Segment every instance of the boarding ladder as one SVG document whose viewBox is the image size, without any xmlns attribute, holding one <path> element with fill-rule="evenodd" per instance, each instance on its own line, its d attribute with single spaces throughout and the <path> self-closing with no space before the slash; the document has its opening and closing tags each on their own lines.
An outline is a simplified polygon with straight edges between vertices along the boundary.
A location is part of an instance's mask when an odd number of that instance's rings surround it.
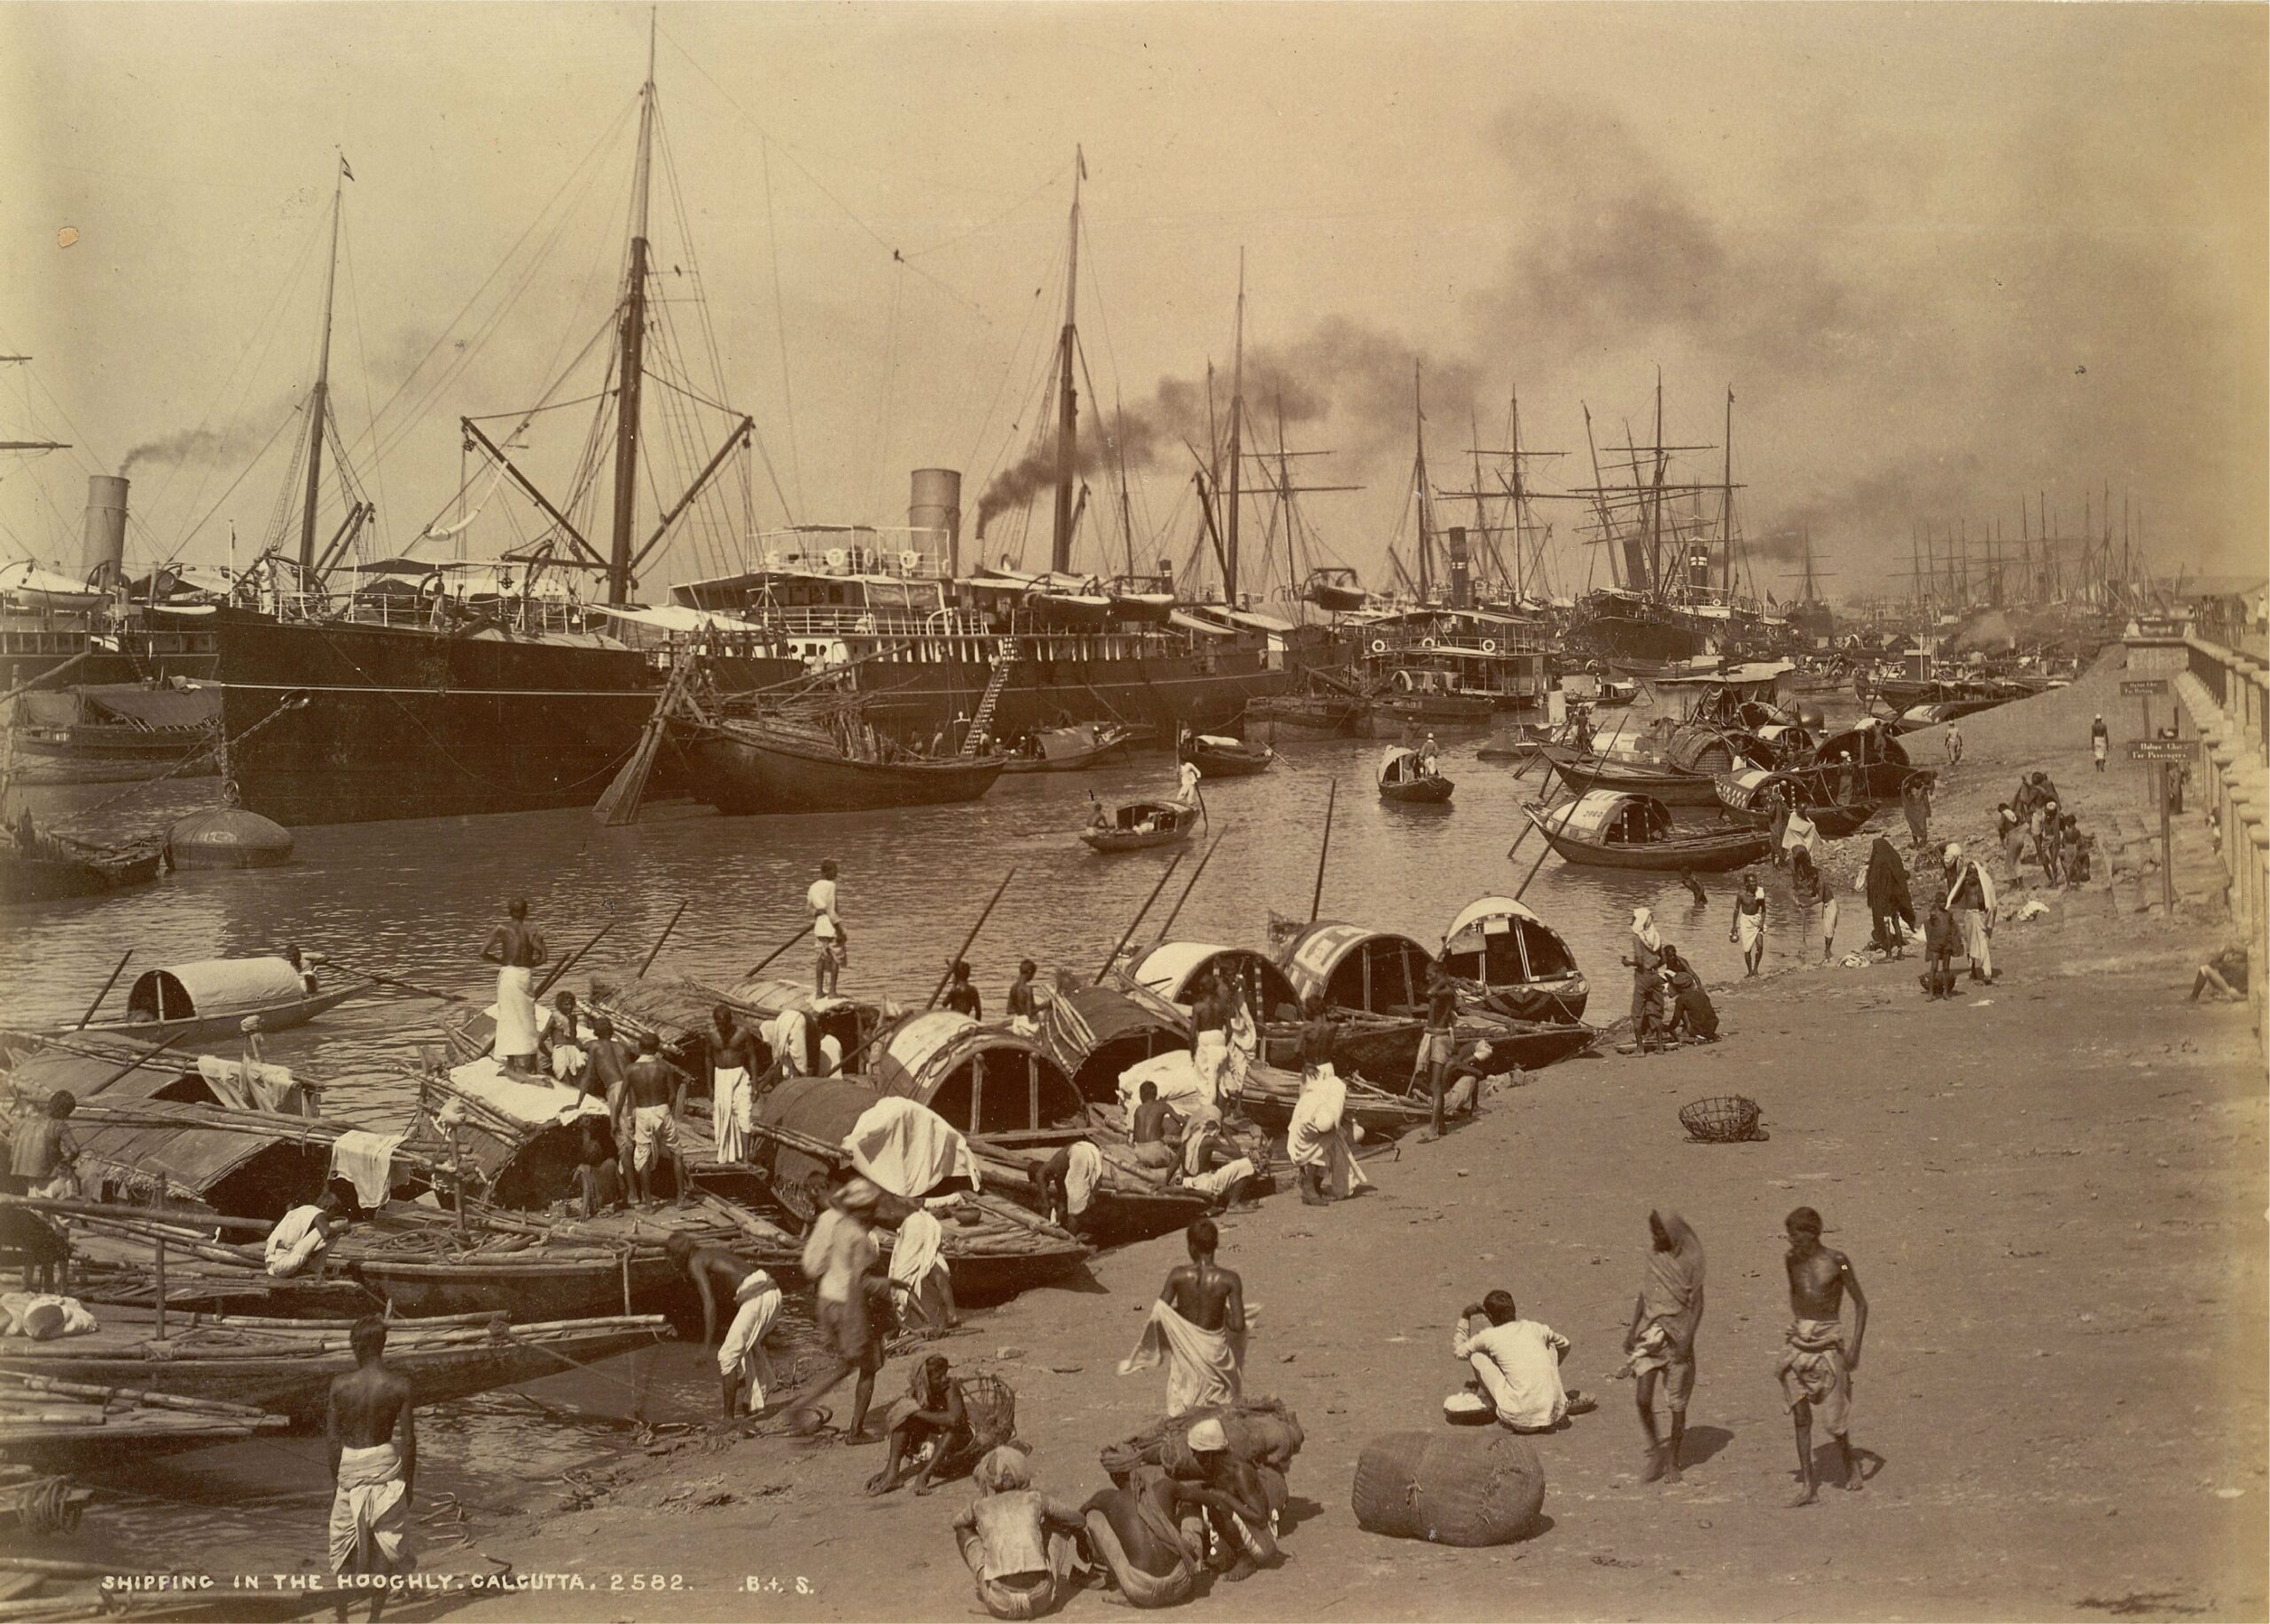
<svg viewBox="0 0 2270 1624">
<path fill-rule="evenodd" d="M 1013 637 L 999 638 L 998 651 L 991 675 L 972 717 L 959 752 L 965 757 L 976 757 L 988 737 L 999 699 L 1008 682 L 1017 654 L 1017 644 Z"/>
</svg>

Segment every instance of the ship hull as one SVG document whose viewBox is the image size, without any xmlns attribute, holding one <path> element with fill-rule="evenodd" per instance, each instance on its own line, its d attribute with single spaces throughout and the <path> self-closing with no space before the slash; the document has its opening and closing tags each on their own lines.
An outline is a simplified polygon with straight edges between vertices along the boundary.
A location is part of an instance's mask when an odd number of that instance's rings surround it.
<svg viewBox="0 0 2270 1624">
<path fill-rule="evenodd" d="M 663 675 L 642 651 L 598 643 L 456 636 L 409 627 L 279 621 L 244 612 L 223 612 L 215 630 L 231 773 L 246 808 L 288 826 L 512 812 L 591 805 L 632 750 L 656 702 Z M 1148 722 L 1162 731 L 1231 726 L 1249 699 L 1283 691 L 1299 668 L 1269 663 L 1257 644 L 1195 652 L 1098 654 L 1113 639 L 1037 636 L 1023 640 L 1014 672 L 998 701 L 992 727 L 999 737 L 1073 721 Z M 900 741 L 922 745 L 975 711 L 992 674 L 992 639 L 956 639 L 941 650 L 951 658 L 917 659 L 907 650 L 851 667 L 869 724 Z M 735 654 L 708 660 L 720 690 L 742 691 L 786 683 L 806 671 L 800 659 Z M 685 793 L 685 761 L 665 748 L 648 790 L 656 798 Z"/>
</svg>

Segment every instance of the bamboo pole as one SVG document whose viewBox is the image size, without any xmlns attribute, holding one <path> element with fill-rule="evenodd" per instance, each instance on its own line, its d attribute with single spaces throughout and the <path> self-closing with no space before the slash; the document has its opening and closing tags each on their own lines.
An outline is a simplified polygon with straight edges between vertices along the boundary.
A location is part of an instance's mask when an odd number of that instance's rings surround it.
<svg viewBox="0 0 2270 1624">
<path fill-rule="evenodd" d="M 1108 974 L 1144 917 L 1178 865 L 1184 854 L 1176 852 L 1154 888 L 1095 974 L 1092 984 L 1100 985 Z"/>
<path fill-rule="evenodd" d="M 1313 925 L 1319 916 L 1336 799 L 1336 777 L 1329 783 L 1327 812 L 1320 845 L 1315 882 L 1312 891 L 1311 908 L 1309 922 Z"/>
<path fill-rule="evenodd" d="M 534 989 L 532 997 L 539 1000 L 600 941 L 612 932 L 621 921 L 609 921 L 575 952 L 552 970 Z"/>
<path fill-rule="evenodd" d="M 1226 829 L 1215 837 L 1197 865 L 1173 908 L 1159 927 L 1158 940 L 1162 941 L 1194 890 L 1205 868 L 1228 832 Z"/>
<path fill-rule="evenodd" d="M 135 952 L 134 949 L 129 948 L 121 956 L 95 998 L 73 1029 L 77 1030 L 83 1029 L 91 1020 Z"/>
<path fill-rule="evenodd" d="M 374 984 L 395 988 L 442 1002 L 463 1002 L 462 995 L 434 990 L 399 979 L 368 970 L 326 952 L 324 956 L 324 964 L 328 966 L 335 965 L 353 975 Z"/>
<path fill-rule="evenodd" d="M 1016 870 L 1012 867 L 962 941 L 960 947 L 948 962 L 948 965 L 924 1006 L 926 1011 L 934 1008 L 951 977 L 952 965 L 963 959 L 1014 876 Z"/>
<path fill-rule="evenodd" d="M 789 949 L 812 932 L 813 925 L 808 922 L 802 928 L 745 973 L 743 980 L 752 980 Z"/>
<path fill-rule="evenodd" d="M 650 969 L 689 904 L 690 898 L 680 902 L 652 949 L 642 963 L 638 973 L 639 978 L 643 979 Z"/>
</svg>

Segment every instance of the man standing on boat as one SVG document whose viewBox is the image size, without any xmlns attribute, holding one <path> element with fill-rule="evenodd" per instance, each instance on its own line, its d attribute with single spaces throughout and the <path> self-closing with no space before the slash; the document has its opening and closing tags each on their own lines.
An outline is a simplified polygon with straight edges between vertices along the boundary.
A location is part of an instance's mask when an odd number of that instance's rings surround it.
<svg viewBox="0 0 2270 1624">
<path fill-rule="evenodd" d="M 1202 1098 L 1210 1106 L 1219 1107 L 1225 1070 L 1229 1061 L 1228 1026 L 1231 1019 L 1231 996 L 1225 981 L 1217 973 L 1203 980 L 1193 1002 L 1192 1017 L 1194 1031 L 1193 1062 L 1201 1087 Z"/>
<path fill-rule="evenodd" d="M 533 968 L 544 963 L 548 953 L 543 936 L 528 923 L 528 903 L 519 897 L 508 902 L 508 919 L 493 933 L 481 956 L 497 966 L 495 1056 L 506 1071 L 533 1074 L 538 1046 L 539 1028 L 533 988 Z"/>
<path fill-rule="evenodd" d="M 1195 762 L 1185 757 L 1178 767 L 1178 803 L 1186 808 L 1196 808 L 1199 803 L 1199 786 L 1203 776 Z"/>
<path fill-rule="evenodd" d="M 831 858 L 821 863 L 821 878 L 808 889 L 807 904 L 812 917 L 812 928 L 818 949 L 815 969 L 815 994 L 818 996 L 834 996 L 841 968 L 848 963 L 848 939 L 838 912 L 837 876 L 838 863 Z"/>
<path fill-rule="evenodd" d="M 387 1324 L 375 1315 L 355 1323 L 349 1340 L 356 1368 L 330 1384 L 325 1421 L 327 1452 L 335 1490 L 328 1526 L 329 1559 L 336 1582 L 354 1577 L 372 1580 L 372 1620 L 379 1620 L 387 1592 L 383 1581 L 409 1572 L 413 1565 L 405 1546 L 418 1460 L 410 1384 L 383 1362 Z M 348 1593 L 342 1581 L 337 1603 L 337 1617 L 346 1619 Z"/>
<path fill-rule="evenodd" d="M 1021 960 L 1017 978 L 1007 991 L 1005 1008 L 1014 1032 L 1029 1036 L 1037 1034 L 1040 1003 L 1036 980 L 1037 966 L 1031 958 Z"/>
<path fill-rule="evenodd" d="M 661 1056 L 658 1036 L 650 1031 L 640 1038 L 640 1054 L 627 1073 L 633 1139 L 630 1176 L 632 1200 L 641 1206 L 650 1205 L 654 1198 L 656 1170 L 665 1156 L 674 1164 L 677 1206 L 685 1205 L 688 1183 L 675 1121 L 683 1099 L 677 1074 Z"/>
<path fill-rule="evenodd" d="M 731 1006 L 721 1003 L 713 1008 L 711 1027 L 704 1034 L 706 1062 L 710 1074 L 713 1131 L 718 1159 L 729 1162 L 744 1162 L 752 1125 L 755 1080 L 761 1068 L 756 1062 L 755 1036 L 740 1024 Z"/>
</svg>

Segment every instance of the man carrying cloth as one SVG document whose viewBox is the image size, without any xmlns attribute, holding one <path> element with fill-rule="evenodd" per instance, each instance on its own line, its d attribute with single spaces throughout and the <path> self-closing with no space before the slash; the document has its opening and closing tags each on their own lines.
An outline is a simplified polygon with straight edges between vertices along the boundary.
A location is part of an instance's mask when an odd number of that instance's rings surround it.
<svg viewBox="0 0 2270 1624">
<path fill-rule="evenodd" d="M 1687 1412 L 1695 1378 L 1695 1339 L 1704 1308 L 1705 1261 L 1698 1236 L 1678 1212 L 1664 1206 L 1648 1214 L 1651 1245 L 1645 1261 L 1646 1278 L 1636 1300 L 1625 1341 L 1629 1371 L 1636 1379 L 1636 1401 L 1648 1445 L 1642 1481 L 1681 1481 L 1678 1457 L 1685 1437 Z M 1654 1402 L 1660 1384 L 1669 1412 L 1668 1443 L 1658 1435 Z"/>
<path fill-rule="evenodd" d="M 356 1369 L 332 1380 L 325 1418 L 327 1454 L 335 1487 L 328 1528 L 329 1559 L 333 1575 L 390 1576 L 407 1573 L 413 1565 L 405 1546 L 418 1459 L 409 1383 L 382 1362 L 387 1329 L 383 1319 L 372 1316 L 356 1322 L 349 1335 Z M 387 1592 L 373 1589 L 372 1618 L 378 1620 Z M 346 1594 L 341 1590 L 337 1616 L 346 1616 Z"/>
<path fill-rule="evenodd" d="M 1970 979 L 1992 983 L 1995 979 L 1991 949 L 1991 938 L 1995 919 L 1996 896 L 1993 881 L 1986 865 L 1966 859 L 1960 843 L 1951 843 L 1945 848 L 1944 862 L 1946 882 L 1946 904 L 1962 934 L 1965 951 L 1970 958 Z"/>
<path fill-rule="evenodd" d="M 1319 1206 L 1351 1195 L 1370 1183 L 1354 1160 L 1344 1122 L 1346 1087 L 1329 1061 L 1304 1067 L 1302 1085 L 1287 1128 L 1287 1151 L 1301 1181 L 1303 1203 Z"/>
<path fill-rule="evenodd" d="M 1189 1227 L 1186 1242 L 1192 1261 L 1170 1272 L 1136 1348 L 1117 1368 L 1123 1376 L 1165 1363 L 1169 1366 L 1167 1413 L 1174 1417 L 1204 1406 L 1233 1402 L 1240 1397 L 1248 1323 L 1241 1277 L 1217 1265 L 1217 1228 L 1210 1218 L 1201 1217 Z"/>
<path fill-rule="evenodd" d="M 517 897 L 508 903 L 508 920 L 497 929 L 481 952 L 482 958 L 499 966 L 497 984 L 495 1056 L 506 1071 L 526 1074 L 535 1073 L 540 1033 L 531 972 L 548 956 L 544 937 L 528 924 L 528 904 Z"/>
<path fill-rule="evenodd" d="M 1813 1504 L 1818 1485 L 1812 1454 L 1811 1425 L 1816 1412 L 1838 1447 L 1844 1488 L 1859 1492 L 1863 1481 L 1848 1434 L 1851 1377 L 1859 1365 L 1867 1317 L 1867 1302 L 1847 1256 L 1821 1244 L 1822 1220 L 1814 1209 L 1799 1206 L 1784 1222 L 1790 1246 L 1785 1260 L 1793 1318 L 1776 1373 L 1793 1417 L 1803 1489 L 1792 1507 Z M 1848 1289 L 1854 1306 L 1854 1323 L 1849 1347 L 1843 1340 L 1841 1305 Z"/>
</svg>

